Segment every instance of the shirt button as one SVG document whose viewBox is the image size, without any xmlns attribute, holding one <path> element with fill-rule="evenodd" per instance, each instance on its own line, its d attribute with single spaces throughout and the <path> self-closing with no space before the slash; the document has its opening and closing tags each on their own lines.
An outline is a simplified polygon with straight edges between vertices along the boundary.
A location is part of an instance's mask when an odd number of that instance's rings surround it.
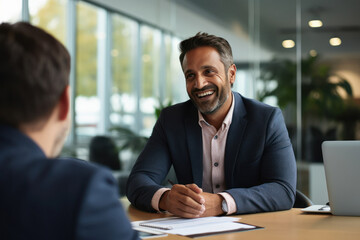
<svg viewBox="0 0 360 240">
<path fill-rule="evenodd" d="M 218 188 L 221 186 L 218 184 L 217 183 L 215 187 Z"/>
<path fill-rule="evenodd" d="M 218 135 L 215 135 L 214 137 L 215 141 L 218 137 Z"/>
<path fill-rule="evenodd" d="M 218 162 L 215 162 L 214 165 L 216 167 L 218 167 L 219 163 L 218 165 Z"/>
</svg>

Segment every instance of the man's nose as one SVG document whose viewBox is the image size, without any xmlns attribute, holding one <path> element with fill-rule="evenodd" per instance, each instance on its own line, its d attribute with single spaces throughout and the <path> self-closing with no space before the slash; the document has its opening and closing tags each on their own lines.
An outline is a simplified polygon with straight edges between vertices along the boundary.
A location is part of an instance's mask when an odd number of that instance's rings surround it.
<svg viewBox="0 0 360 240">
<path fill-rule="evenodd" d="M 195 84 L 195 88 L 200 89 L 201 89 L 205 86 L 207 85 L 207 81 L 206 78 L 200 75 L 199 74 L 196 78 Z"/>
</svg>

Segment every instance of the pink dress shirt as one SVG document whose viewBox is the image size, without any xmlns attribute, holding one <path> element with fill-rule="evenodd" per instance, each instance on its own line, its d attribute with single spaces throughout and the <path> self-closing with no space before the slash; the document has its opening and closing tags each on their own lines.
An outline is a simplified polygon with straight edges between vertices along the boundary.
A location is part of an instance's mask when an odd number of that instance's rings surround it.
<svg viewBox="0 0 360 240">
<path fill-rule="evenodd" d="M 233 100 L 228 113 L 224 119 L 222 124 L 218 131 L 214 126 L 213 126 L 206 122 L 201 113 L 198 111 L 199 119 L 199 124 L 202 129 L 203 155 L 203 176 L 202 187 L 203 191 L 207 192 L 216 193 L 220 194 L 225 200 L 228 206 L 228 214 L 236 213 L 236 204 L 234 198 L 229 194 L 222 191 L 226 190 L 225 179 L 224 163 L 225 149 L 228 132 L 232 119 L 234 108 L 234 102 Z"/>
<path fill-rule="evenodd" d="M 226 190 L 225 181 L 224 163 L 225 149 L 227 135 L 232 119 L 234 107 L 234 100 L 233 100 L 230 108 L 219 130 L 205 121 L 205 120 L 200 112 L 198 112 L 199 118 L 199 124 L 202 129 L 203 155 L 203 175 L 202 188 L 204 192 L 216 193 L 221 195 L 226 201 L 228 208 L 228 214 L 236 213 L 236 204 L 234 198 L 230 194 L 221 191 Z M 166 191 L 171 189 L 168 188 L 160 188 L 154 195 L 151 202 L 152 206 L 155 210 L 159 211 L 159 202 L 162 194 Z"/>
</svg>

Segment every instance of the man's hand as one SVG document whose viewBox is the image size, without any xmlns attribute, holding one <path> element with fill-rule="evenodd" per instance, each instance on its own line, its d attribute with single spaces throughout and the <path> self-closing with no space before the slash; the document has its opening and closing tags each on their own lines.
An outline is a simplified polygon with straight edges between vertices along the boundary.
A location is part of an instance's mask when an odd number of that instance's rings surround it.
<svg viewBox="0 0 360 240">
<path fill-rule="evenodd" d="M 222 203 L 223 197 L 220 195 L 211 193 L 203 192 L 201 194 L 205 200 L 205 210 L 203 214 L 200 217 L 216 216 L 224 214 L 223 210 L 222 209 Z"/>
<path fill-rule="evenodd" d="M 201 216 L 205 211 L 205 205 L 204 207 L 205 200 L 202 194 L 203 194 L 202 189 L 195 184 L 189 184 L 185 185 L 175 184 L 170 191 L 165 192 L 161 198 L 159 205 L 160 209 L 165 210 L 175 215 L 186 218 L 196 218 Z"/>
</svg>

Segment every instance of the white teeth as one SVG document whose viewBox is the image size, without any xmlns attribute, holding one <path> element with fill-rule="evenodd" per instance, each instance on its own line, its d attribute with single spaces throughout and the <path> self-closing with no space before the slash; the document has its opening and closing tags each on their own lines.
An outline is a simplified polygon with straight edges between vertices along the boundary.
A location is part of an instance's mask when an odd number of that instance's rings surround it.
<svg viewBox="0 0 360 240">
<path fill-rule="evenodd" d="M 206 91 L 208 92 L 204 92 L 197 95 L 198 97 L 202 97 L 210 95 L 215 91 Z"/>
</svg>

